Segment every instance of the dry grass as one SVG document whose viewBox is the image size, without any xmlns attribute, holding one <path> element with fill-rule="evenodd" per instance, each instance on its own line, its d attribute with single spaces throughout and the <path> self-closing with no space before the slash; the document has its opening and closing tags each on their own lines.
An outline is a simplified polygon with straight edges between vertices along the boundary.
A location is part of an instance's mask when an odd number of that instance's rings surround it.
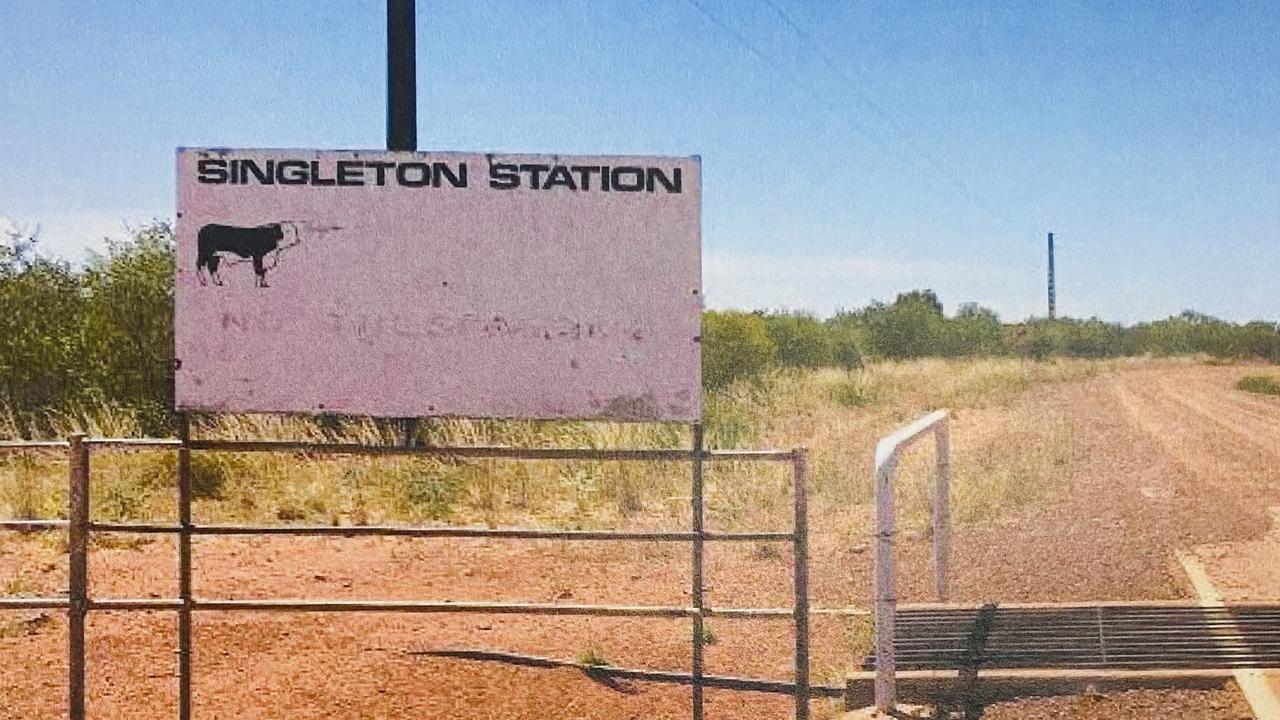
<svg viewBox="0 0 1280 720">
<path fill-rule="evenodd" d="M 870 456 L 875 440 L 902 422 L 935 407 L 952 407 L 964 421 L 972 411 L 982 418 L 955 441 L 953 464 L 957 515 L 963 521 L 980 520 L 1041 498 L 1054 468 L 1071 456 L 1071 442 L 1065 421 L 1023 416 L 1014 400 L 1038 384 L 1075 380 L 1110 368 L 1108 361 L 930 360 L 876 364 L 852 373 L 833 369 L 777 374 L 762 385 L 741 385 L 707 398 L 707 439 L 712 448 L 809 446 L 814 514 L 837 522 L 870 496 Z M 561 527 L 682 527 L 688 523 L 689 467 L 676 463 L 458 461 L 421 458 L 323 457 L 284 454 L 196 453 L 193 462 L 196 519 L 207 522 L 319 522 L 337 524 L 424 522 L 500 525 L 519 522 Z M 687 428 L 647 424 L 437 419 L 424 424 L 423 439 L 436 443 L 610 448 L 687 446 L 691 439 Z M 91 511 L 99 519 L 141 520 L 175 517 L 172 451 L 96 452 L 93 459 Z M 707 469 L 708 523 L 718 529 L 786 528 L 790 521 L 790 470 L 780 465 L 729 463 Z M 0 517 L 55 517 L 65 513 L 65 459 L 55 452 L 0 458 Z M 274 416 L 222 416 L 197 422 L 196 435 L 209 437 L 390 443 L 396 440 L 387 426 L 361 419 L 323 425 L 306 418 Z M 58 434 L 137 435 L 137 421 L 125 411 L 101 410 L 53 418 Z M 907 522 L 919 521 L 927 484 L 928 452 L 913 452 L 904 460 L 903 506 Z M 11 420 L 0 413 L 0 436 L 16 434 Z"/>
<path fill-rule="evenodd" d="M 958 428 L 952 441 L 953 508 L 963 522 L 993 517 L 1042 497 L 1051 482 L 1052 471 L 1073 454 L 1069 425 L 1063 417 L 1034 417 L 1014 401 L 1037 385 L 1077 380 L 1114 369 L 1117 363 L 1093 361 L 951 360 L 928 359 L 908 362 L 876 364 L 855 373 L 829 369 L 780 377 L 757 400 L 759 405 L 746 415 L 755 419 L 758 440 L 766 446 L 808 445 L 812 453 L 813 491 L 820 515 L 842 515 L 849 506 L 867 502 L 871 496 L 871 458 L 875 443 L 894 428 L 932 409 L 949 408 L 955 412 Z M 907 523 L 923 518 L 933 450 L 925 446 L 907 452 L 900 467 L 903 516 Z M 858 395 L 873 399 L 853 408 L 845 401 L 850 386 L 858 387 Z"/>
<path fill-rule="evenodd" d="M 26 575 L 20 572 L 14 572 L 4 583 L 0 584 L 0 597 L 6 596 L 11 597 L 30 595 L 34 595 L 36 591 L 36 586 L 32 580 Z"/>
<path fill-rule="evenodd" d="M 7 639 L 25 637 L 33 635 L 53 622 L 52 614 L 42 612 L 29 617 L 0 620 L 0 639 Z"/>
</svg>

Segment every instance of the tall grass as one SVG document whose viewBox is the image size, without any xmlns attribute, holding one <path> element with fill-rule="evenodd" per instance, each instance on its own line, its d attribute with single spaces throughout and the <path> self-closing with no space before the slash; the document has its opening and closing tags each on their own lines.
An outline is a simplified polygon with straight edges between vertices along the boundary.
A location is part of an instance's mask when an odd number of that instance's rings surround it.
<svg viewBox="0 0 1280 720">
<path fill-rule="evenodd" d="M 780 372 L 762 382 L 741 383 L 707 396 L 704 423 L 711 448 L 808 446 L 815 517 L 826 515 L 835 523 L 870 497 L 870 458 L 875 440 L 906 419 L 940 406 L 960 410 L 1013 407 L 990 415 L 985 432 L 957 439 L 953 459 L 957 516 L 975 521 L 1039 499 L 1054 468 L 1072 453 L 1066 422 L 1020 417 L 1011 402 L 1036 385 L 1078 379 L 1109 367 L 1098 361 L 924 360 L 875 364 L 854 372 L 834 369 Z M 685 527 L 689 521 L 689 466 L 681 463 L 547 462 L 196 452 L 193 457 L 194 516 L 204 522 L 317 522 L 337 524 L 428 522 L 499 525 L 518 522 L 570 528 L 627 527 Z M 420 439 L 439 444 L 612 448 L 687 447 L 692 440 L 687 428 L 661 424 L 434 419 L 422 423 Z M 95 517 L 106 520 L 170 519 L 175 515 L 173 451 L 94 452 L 90 504 Z M 708 525 L 720 529 L 777 528 L 789 526 L 791 480 L 788 466 L 736 462 L 710 465 L 706 471 Z M 304 417 L 222 415 L 197 419 L 193 431 L 198 437 L 387 443 L 398 440 L 389 425 L 361 419 L 325 420 Z M 0 517 L 52 517 L 65 512 L 66 460 L 59 452 L 0 457 Z M 47 418 L 59 436 L 81 431 L 102 436 L 137 436 L 139 419 L 118 408 L 98 407 Z M 929 461 L 926 454 L 904 458 L 903 508 L 908 522 L 924 488 Z M 11 415 L 0 413 L 0 437 L 20 435 Z"/>
</svg>

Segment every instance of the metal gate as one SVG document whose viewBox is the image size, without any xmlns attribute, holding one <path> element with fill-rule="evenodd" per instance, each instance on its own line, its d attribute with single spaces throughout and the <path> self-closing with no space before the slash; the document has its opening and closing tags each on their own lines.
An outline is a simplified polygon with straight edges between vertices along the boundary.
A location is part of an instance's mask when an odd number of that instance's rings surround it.
<svg viewBox="0 0 1280 720">
<path fill-rule="evenodd" d="M 694 425 L 690 448 L 644 449 L 522 448 L 502 446 L 402 446 L 284 441 L 203 440 L 191 438 L 189 419 L 181 416 L 178 439 L 107 439 L 75 435 L 65 442 L 0 442 L 0 453 L 65 449 L 70 454 L 68 520 L 2 520 L 0 530 L 68 529 L 69 583 L 67 597 L 0 598 L 0 610 L 67 609 L 69 621 L 68 664 L 68 701 L 71 720 L 85 718 L 85 618 L 90 611 L 173 611 L 178 618 L 178 717 L 183 720 L 191 718 L 193 665 L 192 614 L 201 611 L 468 613 L 626 617 L 690 618 L 692 716 L 697 720 L 703 717 L 704 665 L 703 661 L 704 619 L 712 616 L 792 619 L 795 627 L 794 715 L 801 720 L 809 717 L 809 616 L 806 488 L 808 471 L 806 450 L 706 450 L 701 424 Z M 456 458 L 559 461 L 688 462 L 690 467 L 692 528 L 682 532 L 641 532 L 554 530 L 516 527 L 495 529 L 451 527 L 378 526 L 218 525 L 195 524 L 191 516 L 191 453 L 205 451 L 253 453 L 301 452 L 321 455 L 424 456 Z M 692 571 L 691 606 L 578 605 L 543 603 L 282 599 L 213 600 L 195 596 L 192 587 L 192 538 L 217 535 L 368 536 L 670 542 L 690 543 Z M 96 452 L 147 449 L 174 449 L 178 455 L 177 472 L 178 524 L 99 522 L 90 518 L 89 495 L 91 456 Z M 794 523 L 790 532 L 710 532 L 704 527 L 704 463 L 726 461 L 789 463 L 792 467 Z M 708 608 L 704 596 L 704 553 L 706 542 L 776 542 L 793 544 L 794 608 Z M 165 599 L 92 597 L 87 578 L 88 539 L 93 531 L 175 535 L 177 539 L 178 597 Z"/>
</svg>

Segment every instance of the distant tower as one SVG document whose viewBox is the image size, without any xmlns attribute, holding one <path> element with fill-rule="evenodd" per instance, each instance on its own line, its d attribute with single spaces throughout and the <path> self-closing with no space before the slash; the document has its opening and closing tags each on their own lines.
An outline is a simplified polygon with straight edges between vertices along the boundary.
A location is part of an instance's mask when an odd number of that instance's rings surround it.
<svg viewBox="0 0 1280 720">
<path fill-rule="evenodd" d="M 1048 282 L 1047 286 L 1048 290 L 1048 316 L 1050 320 L 1055 319 L 1056 313 L 1055 279 L 1054 262 L 1054 235 L 1051 231 L 1048 235 Z"/>
</svg>

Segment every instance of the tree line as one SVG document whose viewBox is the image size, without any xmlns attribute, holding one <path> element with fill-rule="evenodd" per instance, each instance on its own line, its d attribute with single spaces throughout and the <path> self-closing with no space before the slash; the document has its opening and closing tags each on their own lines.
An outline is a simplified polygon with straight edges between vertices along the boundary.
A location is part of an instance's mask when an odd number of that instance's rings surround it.
<svg viewBox="0 0 1280 720">
<path fill-rule="evenodd" d="M 39 253 L 37 233 L 11 228 L 0 241 L 0 413 L 8 413 L 11 426 L 40 432 L 41 418 L 109 404 L 134 410 L 146 432 L 163 434 L 170 429 L 174 250 L 172 226 L 158 220 L 135 230 L 128 239 L 108 241 L 105 252 L 92 254 L 81 267 Z M 1126 326 L 1097 319 L 1034 319 L 1004 323 L 995 312 L 974 303 L 964 303 L 949 317 L 935 293 L 927 289 L 902 293 L 891 303 L 877 302 L 824 319 L 805 313 L 781 311 L 706 311 L 703 320 L 703 384 L 712 391 L 778 368 L 859 367 L 865 362 L 925 357 L 1008 356 L 1042 359 L 1059 356 L 1088 358 L 1205 353 L 1216 357 L 1280 362 L 1280 333 L 1275 322 L 1231 323 L 1191 311 L 1159 321 Z"/>
<path fill-rule="evenodd" d="M 170 424 L 170 361 L 172 354 L 174 250 L 171 225 L 155 221 L 133 232 L 129 239 L 108 242 L 105 252 L 92 254 L 82 268 L 44 256 L 38 250 L 38 233 L 14 227 L 0 241 L 0 413 L 7 413 L 12 426 L 36 432 L 51 413 L 75 413 L 84 408 L 112 404 L 135 409 L 145 432 L 166 432 Z"/>
<path fill-rule="evenodd" d="M 1253 359 L 1280 363 L 1280 325 L 1274 322 L 1232 323 L 1190 310 L 1169 318 L 1127 326 L 1098 319 L 1034 318 L 1014 323 L 1003 322 L 994 310 L 966 302 L 949 318 L 936 294 L 928 289 L 899 294 L 892 303 L 874 302 L 862 308 L 837 312 L 832 318 L 820 319 L 810 314 L 784 311 L 769 312 L 707 311 L 703 319 L 703 384 L 710 389 L 724 388 L 737 380 L 759 376 L 775 368 L 808 368 L 834 366 L 856 369 L 865 361 L 910 359 L 924 357 L 1020 357 L 1039 360 L 1055 357 L 1098 358 L 1147 355 L 1162 356 L 1205 354 L 1224 359 Z"/>
</svg>

